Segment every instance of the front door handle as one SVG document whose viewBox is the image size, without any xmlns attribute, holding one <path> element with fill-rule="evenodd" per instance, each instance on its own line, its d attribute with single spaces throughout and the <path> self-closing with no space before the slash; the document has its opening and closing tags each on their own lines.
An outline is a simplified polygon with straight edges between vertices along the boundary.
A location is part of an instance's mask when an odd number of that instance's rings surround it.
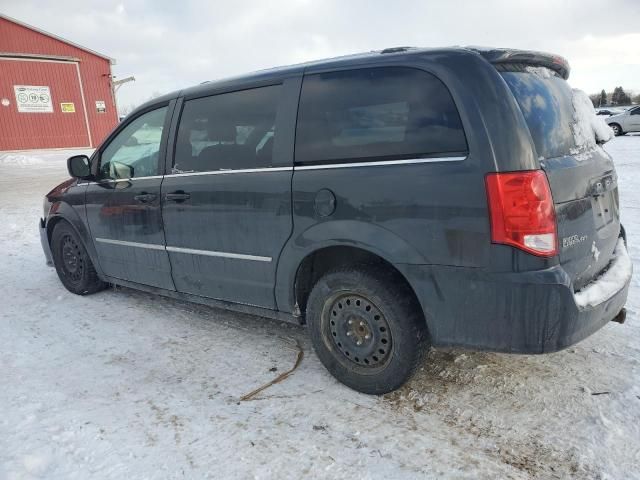
<svg viewBox="0 0 640 480">
<path fill-rule="evenodd" d="M 152 202 L 157 198 L 157 194 L 151 194 L 144 192 L 140 194 L 135 196 L 134 195 L 134 200 L 141 203 L 148 203 Z"/>
<path fill-rule="evenodd" d="M 190 199 L 190 195 L 191 194 L 180 191 L 176 191 L 178 192 L 169 193 L 164 196 L 167 201 L 182 202 L 186 200 Z"/>
</svg>

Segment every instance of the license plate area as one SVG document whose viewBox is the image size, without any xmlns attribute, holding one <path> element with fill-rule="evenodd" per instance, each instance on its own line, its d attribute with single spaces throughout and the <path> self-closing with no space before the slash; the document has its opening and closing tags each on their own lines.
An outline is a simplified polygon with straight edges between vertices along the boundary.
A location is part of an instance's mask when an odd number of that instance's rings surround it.
<svg viewBox="0 0 640 480">
<path fill-rule="evenodd" d="M 599 231 L 611 224 L 617 219 L 617 214 L 616 205 L 614 199 L 614 192 L 610 191 L 597 196 L 592 197 L 592 210 L 594 217 L 594 224 L 597 230 Z"/>
<path fill-rule="evenodd" d="M 593 180 L 590 183 L 589 192 L 591 196 L 591 205 L 594 218 L 594 224 L 596 231 L 600 234 L 610 226 L 617 222 L 619 216 L 618 207 L 618 200 L 617 177 L 614 171 L 604 176 Z"/>
</svg>

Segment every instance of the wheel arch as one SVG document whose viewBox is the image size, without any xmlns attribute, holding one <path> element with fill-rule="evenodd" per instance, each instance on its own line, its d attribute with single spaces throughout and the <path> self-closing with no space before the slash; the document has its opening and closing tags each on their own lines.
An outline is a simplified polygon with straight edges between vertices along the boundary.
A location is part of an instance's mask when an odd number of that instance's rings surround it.
<svg viewBox="0 0 640 480">
<path fill-rule="evenodd" d="M 56 225 L 63 221 L 67 222 L 76 233 L 87 252 L 99 276 L 103 279 L 103 273 L 100 266 L 94 244 L 91 240 L 89 232 L 77 211 L 72 206 L 65 202 L 60 201 L 52 204 L 51 211 L 55 213 L 49 215 L 45 224 L 49 245 L 51 246 L 51 242 L 53 231 Z"/>
<path fill-rule="evenodd" d="M 318 279 L 329 271 L 342 266 L 365 265 L 373 265 L 398 277 L 413 294 L 417 298 L 412 286 L 403 274 L 389 261 L 377 254 L 364 248 L 347 245 L 333 245 L 316 249 L 304 257 L 298 266 L 293 287 L 296 303 L 301 311 L 305 311 L 307 299 L 311 289 Z"/>
<path fill-rule="evenodd" d="M 614 125 L 618 127 L 619 131 L 619 135 L 623 134 L 624 132 L 623 128 L 622 127 L 621 123 L 617 122 L 612 122 L 608 124 L 610 126 L 608 127 L 614 128 Z"/>
<path fill-rule="evenodd" d="M 275 292 L 276 304 L 279 310 L 289 312 L 298 313 L 300 306 L 296 298 L 296 282 L 304 260 L 323 250 L 339 247 L 343 249 L 351 248 L 353 252 L 364 252 L 363 255 L 374 256 L 380 259 L 399 272 L 393 264 L 430 264 L 429 260 L 415 248 L 396 234 L 376 224 L 355 220 L 333 220 L 314 224 L 299 234 L 294 234 L 284 247 L 279 257 L 276 278 L 276 288 Z"/>
<path fill-rule="evenodd" d="M 73 225 L 72 223 L 67 220 L 64 216 L 60 215 L 55 215 L 50 217 L 46 223 L 46 227 L 47 237 L 49 243 L 51 246 L 52 234 L 53 236 L 53 231 L 56 225 L 62 222 L 65 222 L 71 225 L 77 233 L 77 229 Z"/>
<path fill-rule="evenodd" d="M 284 249 L 279 262 L 276 289 L 276 299 L 279 309 L 299 315 L 303 324 L 307 300 L 312 287 L 319 278 L 328 271 L 342 266 L 365 265 L 374 265 L 388 272 L 404 285 L 415 301 L 427 326 L 429 316 L 423 307 L 410 280 L 394 263 L 414 263 L 421 264 L 428 263 L 415 249 L 394 234 L 383 228 L 361 222 L 347 222 L 361 225 L 337 225 L 344 239 L 346 227 L 355 238 L 340 241 L 334 229 L 323 228 L 322 233 L 326 238 L 319 239 L 320 231 L 313 232 L 314 241 L 309 243 L 310 233 L 299 236 L 297 240 Z M 374 243 L 366 241 L 362 238 L 383 240 Z"/>
</svg>

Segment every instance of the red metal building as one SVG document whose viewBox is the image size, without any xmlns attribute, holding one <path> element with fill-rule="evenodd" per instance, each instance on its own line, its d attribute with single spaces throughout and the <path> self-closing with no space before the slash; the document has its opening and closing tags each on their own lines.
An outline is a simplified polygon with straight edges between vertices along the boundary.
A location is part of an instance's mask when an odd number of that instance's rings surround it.
<svg viewBox="0 0 640 480">
<path fill-rule="evenodd" d="M 0 14 L 0 151 L 47 148 L 96 147 L 118 122 L 111 82 L 111 65 L 115 63 L 113 59 L 36 28 Z"/>
</svg>

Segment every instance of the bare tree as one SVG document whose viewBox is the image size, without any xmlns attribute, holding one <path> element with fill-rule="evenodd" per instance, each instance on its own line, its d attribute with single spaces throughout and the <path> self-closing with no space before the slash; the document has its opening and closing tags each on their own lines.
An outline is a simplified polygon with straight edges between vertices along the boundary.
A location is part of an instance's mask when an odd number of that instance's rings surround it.
<svg viewBox="0 0 640 480">
<path fill-rule="evenodd" d="M 137 105 L 133 103 L 129 103 L 131 104 L 120 106 L 118 109 L 118 115 L 123 116 L 127 115 L 133 111 L 137 106 Z"/>
</svg>

